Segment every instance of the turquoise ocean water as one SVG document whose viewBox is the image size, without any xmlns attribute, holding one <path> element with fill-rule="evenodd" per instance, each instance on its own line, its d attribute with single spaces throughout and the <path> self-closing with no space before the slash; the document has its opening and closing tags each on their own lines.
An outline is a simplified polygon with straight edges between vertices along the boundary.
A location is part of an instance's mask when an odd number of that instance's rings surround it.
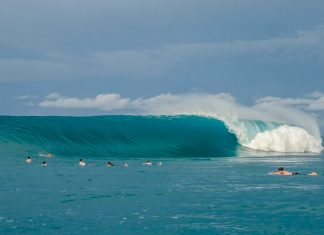
<svg viewBox="0 0 324 235">
<path fill-rule="evenodd" d="M 95 117 L 0 117 L 0 234 L 211 234 L 324 234 L 324 162 L 322 153 L 304 154 L 263 152 L 250 150 L 241 146 L 235 134 L 229 131 L 224 123 L 218 120 L 193 116 L 163 116 L 159 117 L 119 116 L 103 116 Z M 302 175 L 286 177 L 267 175 L 281 165 L 289 170 L 307 173 L 314 170 L 321 174 L 317 177 Z M 253 121 L 250 126 L 252 135 L 280 125 Z M 162 161 L 162 165 L 147 166 L 142 164 L 148 159 L 155 163 Z M 85 167 L 79 167 L 78 162 L 81 157 L 88 163 Z M 33 164 L 25 164 L 25 158 L 30 155 L 33 159 Z M 113 161 L 115 167 L 105 167 L 106 161 Z M 39 166 L 44 159 L 49 163 L 48 167 Z M 50 151 L 55 156 L 49 159 L 44 155 Z M 122 166 L 126 161 L 130 167 L 126 168 Z"/>
</svg>

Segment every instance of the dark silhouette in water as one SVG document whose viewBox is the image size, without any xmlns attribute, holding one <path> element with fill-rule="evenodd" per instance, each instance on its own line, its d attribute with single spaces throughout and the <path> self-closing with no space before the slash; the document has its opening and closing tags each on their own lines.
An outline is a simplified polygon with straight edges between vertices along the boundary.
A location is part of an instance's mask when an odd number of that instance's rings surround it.
<svg viewBox="0 0 324 235">
<path fill-rule="evenodd" d="M 81 166 L 85 166 L 87 164 L 82 160 L 84 159 L 80 159 L 79 164 Z"/>
<path fill-rule="evenodd" d="M 30 156 L 28 156 L 26 160 L 26 163 L 32 163 L 32 160 Z"/>
</svg>

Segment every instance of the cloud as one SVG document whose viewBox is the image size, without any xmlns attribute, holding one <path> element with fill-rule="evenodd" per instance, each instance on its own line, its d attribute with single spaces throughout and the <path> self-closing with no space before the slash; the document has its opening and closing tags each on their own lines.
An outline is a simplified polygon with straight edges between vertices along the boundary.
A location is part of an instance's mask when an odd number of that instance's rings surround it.
<svg viewBox="0 0 324 235">
<path fill-rule="evenodd" d="M 57 61 L 47 56 L 46 58 L 42 59 L 13 59 L 0 59 L 0 81 L 11 81 L 9 82 L 18 81 L 23 81 L 30 80 L 28 81 L 37 80 L 58 80 L 70 76 L 70 79 L 74 77 L 69 75 L 74 74 L 82 74 L 82 69 L 76 67 L 71 64 L 68 64 L 61 60 Z"/>
<path fill-rule="evenodd" d="M 37 96 L 31 95 L 23 95 L 21 96 L 15 96 L 14 98 L 18 100 L 22 100 L 23 101 L 22 104 L 23 106 L 27 106 L 32 107 L 37 105 L 37 103 L 35 103 L 35 98 L 36 100 Z"/>
<path fill-rule="evenodd" d="M 16 96 L 13 98 L 21 100 L 33 99 L 37 98 L 37 96 L 29 95 L 23 95 L 21 96 Z"/>
<path fill-rule="evenodd" d="M 318 98 L 324 96 L 324 93 L 322 92 L 316 91 L 305 95 L 305 97 L 316 98 Z"/>
<path fill-rule="evenodd" d="M 323 57 L 322 51 L 318 51 L 319 48 L 324 49 L 324 27 L 320 25 L 313 30 L 307 31 L 301 31 L 290 37 L 274 38 L 270 38 L 261 40 L 237 41 L 214 43 L 181 44 L 168 46 L 163 49 L 165 54 L 177 55 L 178 58 L 197 57 L 215 57 L 224 59 L 225 58 L 232 58 L 246 56 L 266 58 L 270 56 L 283 56 L 287 57 L 299 54 L 317 56 L 319 55 Z"/>
<path fill-rule="evenodd" d="M 34 102 L 30 101 L 26 102 L 24 102 L 23 105 L 31 107 L 36 106 L 36 104 Z"/>
<path fill-rule="evenodd" d="M 314 92 L 314 93 L 306 95 L 302 98 L 288 98 L 272 97 L 270 96 L 259 99 L 255 102 L 258 104 L 267 104 L 280 105 L 293 106 L 301 108 L 306 110 L 317 111 L 324 111 L 324 94 L 320 92 Z"/>
<path fill-rule="evenodd" d="M 98 95 L 94 98 L 71 98 L 62 96 L 57 93 L 51 93 L 46 97 L 44 101 L 40 102 L 39 105 L 41 107 L 67 108 L 72 109 L 78 108 L 79 109 L 100 109 L 108 111 L 110 110 L 119 109 L 126 107 L 129 101 L 128 99 L 123 98 L 118 94 L 102 94 Z"/>
<path fill-rule="evenodd" d="M 135 99 L 123 98 L 121 95 L 112 93 L 108 94 L 100 94 L 93 98 L 84 98 L 66 97 L 54 92 L 45 97 L 45 99 L 39 103 L 39 107 L 63 108 L 74 109 L 85 109 L 94 108 L 106 111 L 116 110 L 135 109 L 139 110 L 142 114 L 170 114 L 200 112 L 204 112 L 211 106 L 215 109 L 226 106 L 227 103 L 235 104 L 235 98 L 227 93 L 212 94 L 194 93 L 183 94 L 177 95 L 169 93 L 161 94 L 157 96 L 145 98 L 140 97 Z"/>
<path fill-rule="evenodd" d="M 98 52 L 94 53 L 92 62 L 97 65 L 97 72 L 101 74 L 118 75 L 131 76 L 158 76 L 162 74 L 171 67 L 168 61 L 163 59 L 160 52 L 156 51 L 142 50 L 127 50 L 123 51 L 108 51 Z"/>
<path fill-rule="evenodd" d="M 188 63 L 212 60 L 229 60 L 233 61 L 237 60 L 241 61 L 245 58 L 249 58 L 249 60 L 276 60 L 285 58 L 292 60 L 310 58 L 317 60 L 324 57 L 323 51 L 324 47 L 324 26 L 317 26 L 314 30 L 297 32 L 294 36 L 289 37 L 262 39 L 264 40 L 237 41 L 210 43 L 203 42 L 201 43 L 193 43 L 173 44 L 167 45 L 151 50 L 144 49 L 138 50 L 102 51 L 93 54 L 91 61 L 98 65 L 98 69 L 103 73 L 112 74 L 117 74 L 133 76 L 152 76 L 165 74 L 170 70 Z"/>
<path fill-rule="evenodd" d="M 290 36 L 255 40 L 240 40 L 224 42 L 211 42 L 168 44 L 152 49 L 142 48 L 138 49 L 116 50 L 93 50 L 86 53 L 75 55 L 72 53 L 64 52 L 60 53 L 46 52 L 38 59 L 31 59 L 21 58 L 0 60 L 0 81 L 8 79 L 13 80 L 27 79 L 31 80 L 48 79 L 58 80 L 61 79 L 76 79 L 96 77 L 101 77 L 124 76 L 130 78 L 164 76 L 173 70 L 194 65 L 202 61 L 205 62 L 218 60 L 222 62 L 227 61 L 234 63 L 245 61 L 259 61 L 296 60 L 301 59 L 305 64 L 305 59 L 315 61 L 323 61 L 324 57 L 324 27 L 320 25 L 313 30 L 297 32 Z"/>
<path fill-rule="evenodd" d="M 63 98 L 59 93 L 55 92 L 54 92 L 52 93 L 51 93 L 48 95 L 46 97 L 47 100 L 54 100 L 58 99 L 62 97 Z"/>
</svg>

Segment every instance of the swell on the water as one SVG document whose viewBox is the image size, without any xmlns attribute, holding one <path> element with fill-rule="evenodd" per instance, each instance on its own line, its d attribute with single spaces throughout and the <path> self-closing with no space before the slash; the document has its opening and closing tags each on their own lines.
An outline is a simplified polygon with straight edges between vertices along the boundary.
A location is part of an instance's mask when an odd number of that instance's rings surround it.
<svg viewBox="0 0 324 235">
<path fill-rule="evenodd" d="M 20 146 L 26 148 L 27 145 L 34 152 L 42 152 L 46 151 L 65 156 L 87 156 L 130 157 L 202 157 L 235 156 L 238 145 L 237 138 L 233 133 L 229 132 L 223 122 L 216 120 L 194 116 L 99 116 L 95 117 L 0 117 L 0 143 L 1 147 Z"/>
<path fill-rule="evenodd" d="M 304 129 L 272 122 L 267 122 L 251 120 L 220 120 L 212 118 L 198 116 L 179 115 L 175 116 L 107 116 L 85 117 L 14 117 L 4 116 L 0 117 L 0 149 L 10 149 L 14 151 L 43 152 L 51 152 L 63 156 L 99 156 L 125 158 L 140 157 L 158 158 L 163 157 L 215 157 L 234 156 L 239 154 L 243 146 L 253 150 L 283 152 L 308 152 L 317 153 L 322 150 L 321 142 L 312 136 Z"/>
</svg>

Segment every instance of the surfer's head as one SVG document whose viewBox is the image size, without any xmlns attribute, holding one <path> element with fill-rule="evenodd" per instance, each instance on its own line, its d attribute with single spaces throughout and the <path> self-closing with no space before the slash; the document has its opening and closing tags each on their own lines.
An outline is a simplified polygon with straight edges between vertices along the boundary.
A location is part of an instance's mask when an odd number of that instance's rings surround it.
<svg viewBox="0 0 324 235">
<path fill-rule="evenodd" d="M 27 163 L 31 163 L 32 161 L 31 157 L 29 155 L 26 160 Z"/>
<path fill-rule="evenodd" d="M 279 167 L 278 170 L 279 171 L 284 171 L 284 168 L 283 167 Z"/>
</svg>

